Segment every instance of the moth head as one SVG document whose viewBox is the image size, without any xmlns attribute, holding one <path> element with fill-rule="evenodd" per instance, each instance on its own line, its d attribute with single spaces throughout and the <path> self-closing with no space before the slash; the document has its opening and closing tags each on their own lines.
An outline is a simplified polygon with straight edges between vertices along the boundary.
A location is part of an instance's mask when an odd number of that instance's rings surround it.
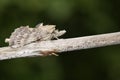
<svg viewBox="0 0 120 80">
<path fill-rule="evenodd" d="M 66 30 L 59 30 L 61 31 L 55 30 L 54 33 L 56 36 L 57 37 L 61 36 L 66 33 Z"/>
</svg>

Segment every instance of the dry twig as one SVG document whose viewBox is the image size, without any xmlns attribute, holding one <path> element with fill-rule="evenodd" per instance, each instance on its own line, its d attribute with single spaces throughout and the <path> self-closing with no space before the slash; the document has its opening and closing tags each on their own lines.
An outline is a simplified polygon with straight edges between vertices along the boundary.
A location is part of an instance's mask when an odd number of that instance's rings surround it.
<svg viewBox="0 0 120 80">
<path fill-rule="evenodd" d="M 55 55 L 57 56 L 56 52 L 57 53 L 59 53 L 61 52 L 77 50 L 84 49 L 92 48 L 97 47 L 112 45 L 116 44 L 120 44 L 120 32 L 112 33 L 98 35 L 88 36 L 75 38 L 63 39 L 53 40 L 51 39 L 57 38 L 62 35 L 67 31 L 63 30 L 56 30 L 55 25 L 44 25 L 41 23 L 42 24 L 38 24 L 35 28 L 31 28 L 28 26 L 22 26 L 19 28 L 15 29 L 15 30 L 11 35 L 9 39 L 8 37 L 5 41 L 9 43 L 9 45 L 8 47 L 4 47 L 0 48 L 0 60 L 16 58 L 25 57 L 42 56 Z"/>
<path fill-rule="evenodd" d="M 25 57 L 40 56 L 55 55 L 53 54 L 58 53 L 68 51 L 78 50 L 91 48 L 98 47 L 106 46 L 111 45 L 120 44 L 120 32 L 115 32 L 117 33 L 112 33 L 104 34 L 89 36 L 74 38 L 65 39 L 51 40 L 43 41 L 39 42 L 35 42 L 24 46 L 19 48 L 4 47 L 0 48 L 0 60 L 9 59 L 16 58 Z"/>
</svg>

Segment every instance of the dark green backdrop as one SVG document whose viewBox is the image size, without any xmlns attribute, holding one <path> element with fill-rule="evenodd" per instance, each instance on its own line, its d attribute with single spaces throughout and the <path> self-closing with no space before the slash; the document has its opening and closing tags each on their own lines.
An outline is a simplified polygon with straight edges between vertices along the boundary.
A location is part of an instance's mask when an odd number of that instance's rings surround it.
<svg viewBox="0 0 120 80">
<path fill-rule="evenodd" d="M 67 30 L 67 32 L 63 37 L 63 38 L 67 38 L 83 36 L 90 35 L 105 33 L 114 32 L 120 31 L 120 4 L 119 0 L 0 0 L 0 47 L 6 46 L 9 45 L 4 43 L 4 39 L 10 36 L 11 32 L 16 28 L 22 25 L 29 25 L 32 27 L 41 22 L 45 24 L 56 24 L 58 29 L 63 29 Z M 52 56 L 50 57 L 43 57 L 25 58 L 15 59 L 0 61 L 0 80 L 120 80 L 120 45 L 114 45 L 116 46 L 111 46 L 107 47 L 90 49 L 86 50 L 83 50 L 68 52 L 60 54 L 59 57 Z"/>
</svg>

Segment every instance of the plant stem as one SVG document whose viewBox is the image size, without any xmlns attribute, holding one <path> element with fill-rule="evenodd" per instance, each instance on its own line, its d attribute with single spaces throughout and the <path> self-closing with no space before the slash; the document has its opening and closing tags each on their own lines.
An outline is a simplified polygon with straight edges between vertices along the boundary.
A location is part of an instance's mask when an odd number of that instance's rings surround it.
<svg viewBox="0 0 120 80">
<path fill-rule="evenodd" d="M 9 47 L 4 47 L 0 48 L 0 60 L 9 59 L 15 58 L 26 57 L 41 56 L 56 55 L 55 53 L 57 53 L 69 51 L 78 50 L 92 48 L 106 46 L 111 45 L 120 44 L 120 32 L 116 32 L 114 33 L 110 33 L 97 35 L 89 36 L 81 37 L 73 38 L 65 39 L 51 40 L 47 41 L 35 42 L 27 45 L 20 48 L 14 48 L 16 49 Z"/>
</svg>

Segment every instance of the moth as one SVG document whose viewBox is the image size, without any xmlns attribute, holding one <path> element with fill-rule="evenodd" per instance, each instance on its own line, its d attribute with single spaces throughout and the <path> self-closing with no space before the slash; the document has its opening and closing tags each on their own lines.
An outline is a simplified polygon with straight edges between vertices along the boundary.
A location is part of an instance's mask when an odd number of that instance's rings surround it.
<svg viewBox="0 0 120 80">
<path fill-rule="evenodd" d="M 43 25 L 43 23 L 41 23 L 37 25 L 36 24 L 35 28 L 31 28 L 28 26 L 22 26 L 19 28 L 15 29 L 13 33 L 11 34 L 10 38 L 6 38 L 5 41 L 5 42 L 10 44 L 8 45 L 13 48 L 17 48 L 22 47 L 28 44 L 38 41 L 45 41 L 54 39 L 58 39 L 58 37 L 66 33 L 66 31 L 64 30 L 60 30 L 60 31 L 55 28 L 57 26 L 53 25 Z"/>
</svg>

